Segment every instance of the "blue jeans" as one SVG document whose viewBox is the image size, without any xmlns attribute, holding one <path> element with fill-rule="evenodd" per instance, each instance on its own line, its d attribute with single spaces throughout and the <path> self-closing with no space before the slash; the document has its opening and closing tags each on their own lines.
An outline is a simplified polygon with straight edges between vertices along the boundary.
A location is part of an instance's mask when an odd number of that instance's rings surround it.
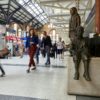
<svg viewBox="0 0 100 100">
<path fill-rule="evenodd" d="M 40 51 L 39 53 L 40 49 L 41 48 L 37 48 L 36 53 L 36 60 L 38 65 L 39 61 L 39 57 Z"/>
<path fill-rule="evenodd" d="M 46 63 L 44 64 L 50 64 L 50 47 L 48 46 L 45 47 L 46 57 Z"/>
</svg>

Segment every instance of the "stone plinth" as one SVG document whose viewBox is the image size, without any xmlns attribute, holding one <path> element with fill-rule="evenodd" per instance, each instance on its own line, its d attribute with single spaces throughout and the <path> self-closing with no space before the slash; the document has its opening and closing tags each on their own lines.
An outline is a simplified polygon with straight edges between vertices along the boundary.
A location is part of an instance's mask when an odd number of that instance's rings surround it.
<svg viewBox="0 0 100 100">
<path fill-rule="evenodd" d="M 75 80 L 73 79 L 74 75 L 74 70 L 75 72 L 74 68 L 74 64 L 72 59 L 70 56 L 68 64 L 69 65 L 68 68 L 68 94 L 82 95 L 93 96 L 100 96 L 100 58 L 92 58 L 90 64 L 90 71 L 91 81 L 89 82 L 85 80 L 83 76 L 84 70 L 83 62 L 82 64 L 81 62 L 80 69 L 80 78 L 79 80 Z"/>
</svg>

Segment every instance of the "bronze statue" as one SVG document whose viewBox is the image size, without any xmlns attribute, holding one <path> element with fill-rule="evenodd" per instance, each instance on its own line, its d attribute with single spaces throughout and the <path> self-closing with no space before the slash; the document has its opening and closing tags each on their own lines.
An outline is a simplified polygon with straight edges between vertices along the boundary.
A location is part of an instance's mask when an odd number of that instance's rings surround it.
<svg viewBox="0 0 100 100">
<path fill-rule="evenodd" d="M 81 19 L 77 11 L 77 8 L 76 7 L 72 7 L 70 10 L 71 18 L 69 22 L 69 37 L 72 42 L 75 36 L 76 30 L 77 27 L 81 25 Z"/>
<path fill-rule="evenodd" d="M 84 74 L 83 75 L 86 80 L 89 81 L 91 80 L 89 74 L 89 63 L 90 59 L 88 49 L 86 45 L 85 41 L 83 37 L 84 29 L 82 26 L 78 26 L 76 30 L 76 32 L 72 47 L 73 51 L 73 60 L 75 64 L 75 74 L 74 78 L 75 80 L 79 80 L 79 68 L 81 60 L 83 61 L 84 65 Z"/>
<path fill-rule="evenodd" d="M 77 11 L 77 8 L 76 7 L 72 7 L 70 10 L 71 18 L 69 22 L 69 37 L 71 41 L 70 48 L 70 53 L 72 57 L 72 51 L 73 53 L 72 47 L 75 36 L 76 30 L 77 27 L 80 26 L 81 22 L 81 19 Z"/>
</svg>

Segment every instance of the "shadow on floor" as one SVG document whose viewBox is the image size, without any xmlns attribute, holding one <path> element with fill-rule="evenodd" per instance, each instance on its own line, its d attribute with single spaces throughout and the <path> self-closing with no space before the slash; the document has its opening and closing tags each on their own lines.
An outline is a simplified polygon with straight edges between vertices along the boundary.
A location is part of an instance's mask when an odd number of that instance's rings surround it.
<svg viewBox="0 0 100 100">
<path fill-rule="evenodd" d="M 100 100 L 100 97 L 94 97 L 82 96 L 76 96 L 76 100 Z"/>
</svg>

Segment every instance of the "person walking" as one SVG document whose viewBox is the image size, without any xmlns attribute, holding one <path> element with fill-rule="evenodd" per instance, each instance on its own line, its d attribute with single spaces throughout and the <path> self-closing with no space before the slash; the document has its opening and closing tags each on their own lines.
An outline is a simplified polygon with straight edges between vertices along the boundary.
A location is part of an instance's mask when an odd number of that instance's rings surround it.
<svg viewBox="0 0 100 100">
<path fill-rule="evenodd" d="M 0 76 L 3 77 L 5 76 L 5 72 L 1 64 L 0 65 L 0 69 L 2 74 Z"/>
<path fill-rule="evenodd" d="M 62 39 L 63 38 L 59 37 L 59 41 L 57 43 L 57 52 L 59 56 L 59 59 L 63 59 L 62 53 L 63 51 L 63 46 Z"/>
<path fill-rule="evenodd" d="M 50 36 L 48 36 L 46 31 L 45 30 L 43 34 L 44 36 L 42 40 L 42 46 L 46 53 L 46 60 L 45 65 L 50 65 L 50 51 L 52 47 L 51 39 Z"/>
<path fill-rule="evenodd" d="M 35 53 L 36 57 L 36 63 L 39 64 L 39 58 L 40 52 L 41 40 L 38 35 L 38 46 L 36 50 L 36 55 Z"/>
<path fill-rule="evenodd" d="M 63 48 L 62 49 L 62 57 L 64 60 L 64 54 L 66 46 L 65 47 L 65 43 L 66 42 L 62 41 Z"/>
<path fill-rule="evenodd" d="M 1 59 L 3 56 L 3 52 L 2 51 L 6 46 L 4 39 L 1 33 L 0 35 L 0 55 Z M 1 64 L 1 61 L 0 64 L 1 76 L 0 74 L 1 77 L 5 76 L 5 72 Z"/>
<path fill-rule="evenodd" d="M 55 42 L 52 46 L 53 55 L 54 59 L 57 58 L 57 45 L 56 40 Z"/>
<path fill-rule="evenodd" d="M 0 69 L 2 74 L 0 75 L 1 77 L 5 76 L 5 72 L 1 64 L 1 61 L 0 64 Z M 0 57 L 3 57 L 3 55 L 1 51 L 0 53 Z"/>
<path fill-rule="evenodd" d="M 30 28 L 29 35 L 26 40 L 26 50 L 28 50 L 29 56 L 29 63 L 27 71 L 27 73 L 29 73 L 32 66 L 32 70 L 35 70 L 36 68 L 36 66 L 34 60 L 34 55 L 35 55 L 38 44 L 38 36 L 36 35 L 34 30 L 32 29 L 31 30 Z"/>
</svg>

